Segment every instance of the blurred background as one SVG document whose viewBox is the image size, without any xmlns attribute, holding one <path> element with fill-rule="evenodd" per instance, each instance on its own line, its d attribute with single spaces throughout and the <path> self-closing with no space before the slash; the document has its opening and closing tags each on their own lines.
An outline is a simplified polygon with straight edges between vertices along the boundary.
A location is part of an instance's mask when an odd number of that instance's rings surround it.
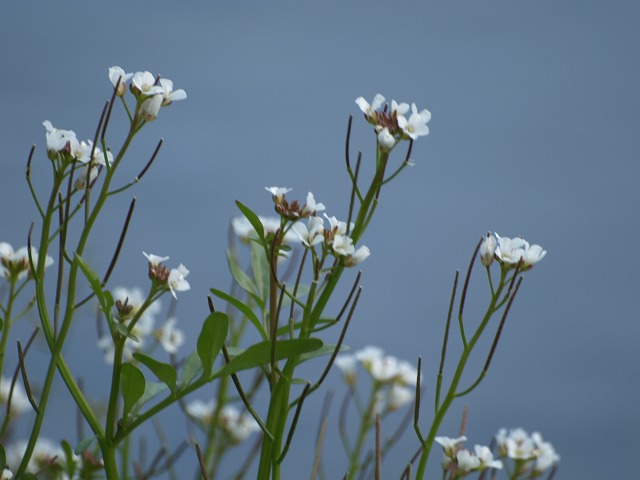
<svg viewBox="0 0 640 480">
<path fill-rule="evenodd" d="M 157 121 L 145 127 L 128 155 L 123 184 L 140 171 L 161 136 L 166 142 L 143 182 L 115 199 L 93 237 L 86 256 L 101 272 L 108 264 L 132 195 L 138 199 L 130 233 L 110 285 L 147 288 L 147 264 L 142 251 L 171 256 L 170 265 L 186 264 L 192 291 L 180 293 L 176 312 L 191 352 L 205 314 L 208 288 L 229 289 L 225 252 L 229 220 L 237 215 L 236 198 L 261 214 L 272 214 L 272 201 L 264 186 L 293 187 L 287 198 L 304 200 L 308 190 L 327 206 L 327 214 L 346 218 L 350 184 L 344 168 L 344 139 L 349 115 L 354 115 L 352 154 L 362 151 L 364 163 L 373 162 L 375 139 L 353 99 L 361 95 L 370 100 L 376 93 L 432 111 L 431 134 L 414 143 L 414 165 L 384 189 L 376 215 L 363 240 L 373 254 L 362 266 L 364 290 L 345 342 L 353 349 L 378 344 L 390 354 L 415 362 L 422 355 L 426 389 L 422 419 L 426 429 L 454 270 L 465 270 L 476 242 L 489 229 L 505 236 L 520 236 L 549 250 L 545 259 L 527 274 L 483 385 L 453 406 L 440 434 L 456 437 L 464 404 L 468 404 L 467 445 L 486 444 L 501 427 L 540 431 L 562 457 L 557 479 L 630 478 L 637 469 L 640 379 L 639 262 L 632 240 L 639 237 L 640 4 L 632 0 L 401 2 L 243 2 L 243 6 L 210 2 L 177 3 L 160 0 L 152 3 L 22 2 L 0 6 L 0 57 L 4 87 L 0 92 L 0 206 L 0 240 L 21 247 L 37 214 L 23 178 L 29 148 L 35 142 L 34 179 L 39 188 L 48 188 L 50 169 L 45 152 L 44 119 L 59 128 L 74 130 L 80 139 L 92 138 L 101 108 L 111 92 L 106 69 L 117 64 L 128 72 L 147 70 L 172 80 L 189 98 L 162 110 Z M 96 344 L 95 312 L 88 308 L 79 314 L 65 353 L 92 399 L 104 399 L 109 371 Z M 309 477 L 322 392 L 310 401 L 285 467 L 286 478 Z M 347 465 L 337 434 L 338 407 L 345 390 L 338 371 L 330 374 L 326 389 L 334 392 L 324 456 L 328 478 L 341 478 Z M 58 384 L 45 425 L 44 434 L 77 442 L 68 393 Z M 385 478 L 397 478 L 417 446 L 410 429 L 384 462 Z M 486 279 L 479 273 L 473 280 L 466 318 L 478 318 L 487 296 Z M 160 418 L 175 445 L 186 436 L 183 419 L 174 411 Z M 125 116 L 116 108 L 110 142 L 116 151 L 122 140 Z M 45 365 L 45 344 L 39 343 L 28 361 L 34 373 Z M 190 450 L 179 461 L 190 478 L 197 462 Z M 15 332 L 24 340 L 36 318 L 31 314 Z M 16 433 L 25 436 L 31 421 L 24 418 Z M 431 464 L 436 476 L 441 453 L 434 451 Z M 8 363 L 15 366 L 16 353 L 9 351 Z M 192 396 L 206 400 L 212 389 Z M 233 472 L 233 454 L 224 468 Z"/>
</svg>

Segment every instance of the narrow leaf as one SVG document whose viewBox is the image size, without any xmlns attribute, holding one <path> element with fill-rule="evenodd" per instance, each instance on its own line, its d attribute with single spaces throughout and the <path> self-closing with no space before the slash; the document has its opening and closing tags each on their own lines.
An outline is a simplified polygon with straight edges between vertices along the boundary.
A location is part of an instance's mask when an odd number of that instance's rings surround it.
<svg viewBox="0 0 640 480">
<path fill-rule="evenodd" d="M 203 367 L 203 375 L 209 376 L 212 371 L 214 361 L 216 356 L 221 349 L 228 332 L 228 319 L 227 315 L 221 312 L 214 312 L 208 316 L 204 323 L 200 334 L 197 341 L 197 351 Z"/>
<path fill-rule="evenodd" d="M 104 290 L 103 292 L 101 281 L 96 273 L 87 262 L 83 260 L 81 256 L 76 253 L 75 256 L 75 261 L 87 279 L 90 287 L 97 297 L 99 301 L 100 305 L 104 312 L 109 312 L 113 304 L 113 300 L 111 296 L 112 295 L 106 296 Z"/>
<path fill-rule="evenodd" d="M 222 291 L 212 288 L 211 292 L 218 297 L 226 301 L 231 304 L 236 308 L 243 314 L 245 315 L 258 331 L 264 341 L 268 339 L 267 333 L 265 332 L 263 327 L 260 321 L 253 311 L 245 304 L 241 301 L 230 295 Z"/>
<path fill-rule="evenodd" d="M 257 299 L 258 298 L 256 294 L 258 290 L 256 285 L 239 264 L 236 258 L 231 251 L 227 250 L 227 261 L 229 270 L 237 284 L 246 292 L 253 297 Z"/>
<path fill-rule="evenodd" d="M 200 372 L 202 368 L 202 364 L 197 351 L 193 351 L 187 358 L 182 368 L 181 379 L 181 384 L 183 387 L 189 384 L 196 376 Z"/>
<path fill-rule="evenodd" d="M 79 455 L 89 447 L 93 442 L 96 438 L 95 434 L 85 438 L 80 441 L 76 446 L 73 452 L 77 455 Z"/>
<path fill-rule="evenodd" d="M 258 289 L 258 294 L 265 304 L 268 296 L 270 281 L 270 269 L 267 257 L 266 256 L 264 248 L 258 242 L 251 242 L 251 265 L 254 279 Z"/>
<path fill-rule="evenodd" d="M 177 371 L 172 365 L 158 361 L 151 357 L 141 353 L 133 353 L 134 358 L 147 367 L 156 377 L 167 385 L 172 392 L 175 392 L 177 381 Z"/>
<path fill-rule="evenodd" d="M 251 210 L 240 202 L 236 200 L 236 204 L 243 214 L 251 224 L 254 228 L 260 240 L 264 243 L 264 227 L 258 216 Z"/>
<path fill-rule="evenodd" d="M 231 359 L 229 363 L 218 370 L 214 373 L 213 378 L 220 377 L 243 370 L 249 369 L 264 365 L 270 362 L 271 356 L 271 341 L 264 341 L 259 343 L 252 345 L 239 355 Z M 278 341 L 276 344 L 276 360 L 280 360 L 318 350 L 324 345 L 320 339 L 314 338 L 307 339 L 294 339 Z"/>
<path fill-rule="evenodd" d="M 142 396 L 145 390 L 145 379 L 143 373 L 135 366 L 129 363 L 123 363 L 121 371 L 121 384 L 122 396 L 124 404 L 123 411 L 123 417 L 126 418 L 134 405 Z"/>
</svg>

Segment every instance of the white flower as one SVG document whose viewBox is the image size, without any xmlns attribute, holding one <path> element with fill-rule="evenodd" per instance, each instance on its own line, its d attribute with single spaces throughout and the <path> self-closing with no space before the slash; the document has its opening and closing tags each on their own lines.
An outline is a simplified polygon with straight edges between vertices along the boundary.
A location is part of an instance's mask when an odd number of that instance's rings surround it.
<svg viewBox="0 0 640 480">
<path fill-rule="evenodd" d="M 76 134 L 70 130 L 63 130 L 54 128 L 49 120 L 43 121 L 43 126 L 45 126 L 46 131 L 47 151 L 48 149 L 49 158 L 56 159 L 57 153 L 64 150 L 70 142 L 77 142 Z"/>
<path fill-rule="evenodd" d="M 153 121 L 156 119 L 163 102 L 163 95 L 157 94 L 143 100 L 139 107 L 138 111 L 138 115 L 146 121 L 149 122 Z"/>
<path fill-rule="evenodd" d="M 355 353 L 356 359 L 362 363 L 364 367 L 368 370 L 371 368 L 371 364 L 375 361 L 384 356 L 384 350 L 378 347 L 374 346 L 367 346 Z"/>
<path fill-rule="evenodd" d="M 338 221 L 335 216 L 330 217 L 325 214 L 323 214 L 325 218 L 329 221 L 330 226 L 330 230 L 333 235 L 345 235 L 347 231 L 347 226 L 346 222 Z M 354 222 L 351 222 L 350 226 L 351 231 L 354 226 Z"/>
<path fill-rule="evenodd" d="M 528 242 L 521 238 L 516 238 L 500 237 L 496 232 L 497 246 L 495 254 L 501 263 L 509 265 L 515 265 L 522 259 L 522 270 L 528 270 L 545 256 L 547 252 L 538 245 L 530 246 Z"/>
<path fill-rule="evenodd" d="M 306 225 L 301 222 L 297 222 L 293 225 L 292 230 L 298 237 L 305 247 L 309 248 L 324 241 L 324 220 L 320 217 L 309 217 L 308 224 Z"/>
<path fill-rule="evenodd" d="M 480 465 L 480 460 L 472 453 L 466 450 L 460 450 L 456 452 L 456 456 L 457 464 L 459 471 L 463 472 L 469 472 L 479 467 Z"/>
<path fill-rule="evenodd" d="M 336 357 L 334 362 L 337 367 L 342 371 L 344 379 L 347 385 L 354 386 L 356 382 L 357 378 L 357 363 L 358 359 L 353 355 L 348 354 L 344 354 Z"/>
<path fill-rule="evenodd" d="M 178 348 L 184 344 L 185 338 L 183 332 L 175 327 L 177 322 L 176 317 L 170 317 L 160 329 L 156 330 L 155 335 L 156 339 L 160 342 L 165 351 L 170 354 L 174 354 L 177 353 Z"/>
<path fill-rule="evenodd" d="M 7 468 L 5 468 L 0 474 L 0 480 L 9 480 L 13 478 L 13 473 Z"/>
<path fill-rule="evenodd" d="M 285 194 L 291 191 L 292 190 L 291 188 L 277 187 L 265 187 L 265 189 L 271 193 L 274 198 L 275 203 L 281 203 L 284 198 Z"/>
<path fill-rule="evenodd" d="M 116 95 L 122 97 L 126 90 L 126 82 L 128 81 L 133 77 L 133 73 L 125 73 L 121 67 L 117 66 L 109 67 L 108 74 L 109 78 L 114 87 L 118 87 Z"/>
<path fill-rule="evenodd" d="M 253 226 L 246 217 L 242 216 L 232 218 L 231 225 L 236 235 L 245 242 L 253 238 L 257 238 L 257 234 Z M 280 228 L 281 219 L 277 217 L 268 217 L 258 216 L 259 219 L 263 226 L 265 234 L 274 233 Z M 290 230 L 287 230 L 283 239 L 283 243 L 293 243 L 298 241 L 298 236 Z"/>
<path fill-rule="evenodd" d="M 359 264 L 363 261 L 370 256 L 370 252 L 369 248 L 363 245 L 357 249 L 354 253 L 345 258 L 345 264 L 348 268 Z"/>
<path fill-rule="evenodd" d="M 523 265 L 524 270 L 530 269 L 536 263 L 542 259 L 547 254 L 546 250 L 543 250 L 541 246 L 537 245 L 538 244 L 529 246 L 527 243 L 527 249 L 526 247 L 522 255 Z"/>
<path fill-rule="evenodd" d="M 391 107 L 391 111 L 392 115 L 395 111 L 396 115 L 405 115 L 408 111 L 410 107 L 407 103 L 403 103 L 399 104 L 394 100 L 392 100 Z"/>
<path fill-rule="evenodd" d="M 88 165 L 80 168 L 80 173 L 78 177 L 74 183 L 74 187 L 78 190 L 82 190 L 87 188 L 87 185 L 92 183 L 97 177 L 98 173 L 98 168 L 93 165 Z"/>
<path fill-rule="evenodd" d="M 353 244 L 353 240 L 349 236 L 345 235 L 334 235 L 332 246 L 334 253 L 345 256 L 353 254 L 355 252 L 355 248 Z"/>
<path fill-rule="evenodd" d="M 230 437 L 231 443 L 239 443 L 245 440 L 253 432 L 260 430 L 259 426 L 253 417 L 245 413 L 241 413 L 237 408 L 232 405 L 225 405 L 220 412 L 219 424 L 226 430 Z"/>
<path fill-rule="evenodd" d="M 499 460 L 495 460 L 492 452 L 490 448 L 486 446 L 476 445 L 474 447 L 476 457 L 478 458 L 481 464 L 481 469 L 489 468 L 502 469 L 504 464 Z"/>
<path fill-rule="evenodd" d="M 558 464 L 560 460 L 560 456 L 556 452 L 552 444 L 548 442 L 543 441 L 542 435 L 538 432 L 534 432 L 531 437 L 536 446 L 537 457 L 533 467 L 533 471 L 539 474 L 543 471 L 550 467 Z"/>
<path fill-rule="evenodd" d="M 483 239 L 479 252 L 480 254 L 481 263 L 485 266 L 489 266 L 493 263 L 494 259 L 497 242 L 495 238 L 489 232 Z"/>
<path fill-rule="evenodd" d="M 306 203 L 301 212 L 303 216 L 309 216 L 313 215 L 315 216 L 317 212 L 325 210 L 324 204 L 320 203 L 316 203 L 316 202 L 312 193 L 308 191 Z"/>
<path fill-rule="evenodd" d="M 167 261 L 170 257 L 169 256 L 163 257 L 158 256 L 153 254 L 147 254 L 147 253 L 143 251 L 143 254 L 148 260 L 151 265 L 156 266 L 163 262 Z"/>
<path fill-rule="evenodd" d="M 509 430 L 508 434 L 506 429 L 501 429 L 496 436 L 496 443 L 500 456 L 507 456 L 512 459 L 519 460 L 529 460 L 534 459 L 536 455 L 535 448 L 535 444 L 526 431 L 520 428 Z"/>
<path fill-rule="evenodd" d="M 162 86 L 156 84 L 156 78 L 151 72 L 146 71 L 142 72 L 137 72 L 132 76 L 131 85 L 134 93 L 140 94 L 147 96 L 159 94 L 163 94 L 164 90 Z"/>
<path fill-rule="evenodd" d="M 390 134 L 388 127 L 384 127 L 377 135 L 378 143 L 383 150 L 388 152 L 395 146 L 396 140 L 394 136 Z"/>
<path fill-rule="evenodd" d="M 213 416 L 216 408 L 216 404 L 213 399 L 206 403 L 201 400 L 197 399 L 189 403 L 186 407 L 186 412 L 191 416 L 197 419 L 205 425 L 210 425 L 213 419 Z"/>
<path fill-rule="evenodd" d="M 21 384 L 16 381 L 11 398 L 10 413 L 12 415 L 19 415 L 31 408 L 28 398 Z M 11 380 L 0 377 L 0 400 L 1 410 L 6 412 L 6 405 L 8 401 L 11 385 Z"/>
<path fill-rule="evenodd" d="M 415 104 L 412 104 L 411 109 L 412 109 L 412 113 L 408 120 L 402 115 L 398 115 L 397 120 L 398 125 L 408 137 L 414 140 L 421 136 L 425 136 L 429 134 L 429 129 L 426 124 L 431 120 L 431 113 L 426 109 L 418 112 Z"/>
<path fill-rule="evenodd" d="M 358 97 L 355 101 L 361 110 L 367 117 L 371 118 L 375 118 L 376 114 L 376 111 L 380 109 L 385 102 L 385 98 L 380 94 L 376 94 L 371 104 L 370 104 L 362 97 Z"/>
<path fill-rule="evenodd" d="M 184 278 L 189 274 L 189 270 L 181 263 L 177 269 L 172 269 L 169 274 L 168 283 L 169 288 L 173 296 L 177 299 L 176 291 L 186 291 L 190 289 L 190 285 Z"/>
<path fill-rule="evenodd" d="M 31 473 L 37 473 L 42 469 L 51 465 L 62 465 L 66 457 L 63 449 L 52 441 L 41 436 L 36 442 L 31 458 L 28 463 L 27 471 Z M 10 445 L 5 449 L 6 457 L 6 461 L 9 467 L 14 470 L 18 467 L 24 456 L 28 442 L 23 440 Z"/>
<path fill-rule="evenodd" d="M 29 252 L 28 247 L 22 247 L 18 250 L 14 251 L 10 244 L 6 242 L 0 242 L 0 264 L 4 267 L 4 274 L 8 279 L 12 274 L 17 274 L 17 279 L 21 280 L 31 274 L 29 259 Z M 31 246 L 31 254 L 34 266 L 37 266 L 39 257 L 36 248 Z M 47 255 L 45 259 L 45 268 L 53 264 L 53 259 Z"/>
<path fill-rule="evenodd" d="M 386 408 L 391 411 L 396 410 L 411 402 L 414 397 L 414 390 L 401 386 L 397 384 L 393 384 L 390 389 L 387 396 L 386 401 L 387 401 Z"/>
<path fill-rule="evenodd" d="M 441 445 L 446 456 L 452 458 L 459 447 L 461 443 L 467 440 L 467 436 L 463 436 L 456 438 L 452 438 L 444 436 L 439 436 L 434 438 L 435 441 Z"/>
<path fill-rule="evenodd" d="M 187 98 L 186 92 L 183 89 L 173 90 L 173 82 L 167 79 L 161 78 L 160 81 L 160 87 L 162 87 L 162 93 L 163 99 L 162 106 L 166 106 L 170 104 L 174 101 L 182 100 Z"/>
</svg>

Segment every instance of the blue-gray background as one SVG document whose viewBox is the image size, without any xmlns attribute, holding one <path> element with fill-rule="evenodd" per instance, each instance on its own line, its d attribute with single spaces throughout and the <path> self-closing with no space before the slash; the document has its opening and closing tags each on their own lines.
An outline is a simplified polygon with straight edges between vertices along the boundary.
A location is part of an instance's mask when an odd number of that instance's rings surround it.
<svg viewBox="0 0 640 480">
<path fill-rule="evenodd" d="M 353 101 L 379 93 L 432 110 L 431 135 L 415 143 L 415 166 L 385 189 L 377 215 L 364 240 L 373 253 L 363 266 L 365 290 L 346 342 L 356 349 L 371 343 L 410 361 L 423 356 L 428 391 L 422 421 L 427 422 L 451 280 L 456 268 L 464 269 L 478 237 L 489 229 L 543 245 L 549 252 L 543 262 L 526 275 L 486 381 L 463 402 L 469 404 L 469 443 L 486 443 L 500 426 L 540 430 L 563 456 L 558 479 L 630 478 L 637 469 L 639 362 L 638 208 L 640 87 L 640 4 L 634 1 L 512 1 L 267 3 L 249 2 L 234 7 L 202 2 L 25 3 L 0 6 L 1 121 L 0 138 L 0 240 L 24 246 L 29 223 L 37 217 L 23 178 L 27 151 L 33 142 L 39 146 L 33 164 L 38 185 L 47 187 L 43 119 L 76 132 L 79 138 L 92 138 L 98 113 L 109 93 L 107 67 L 120 64 L 126 71 L 148 70 L 172 79 L 190 98 L 161 111 L 159 119 L 146 128 L 129 156 L 130 176 L 138 172 L 159 136 L 166 140 L 158 160 L 143 182 L 114 202 L 89 249 L 97 268 L 106 266 L 131 196 L 139 197 L 133 225 L 112 285 L 146 285 L 146 265 L 141 250 L 167 255 L 191 269 L 191 291 L 181 294 L 177 313 L 191 349 L 206 309 L 205 297 L 210 287 L 228 288 L 225 254 L 228 220 L 236 214 L 235 198 L 268 215 L 272 208 L 265 184 L 294 187 L 290 197 L 303 199 L 309 189 L 338 217 L 345 217 L 349 185 L 343 167 L 343 141 L 348 115 L 355 114 L 353 144 L 370 162 L 374 139 Z M 95 323 L 88 311 L 71 334 L 68 353 L 94 398 L 102 397 L 109 373 L 95 347 Z M 305 418 L 287 468 L 289 479 L 309 476 L 320 395 Z M 59 386 L 44 429 L 48 435 L 76 440 L 65 390 Z M 331 478 L 340 478 L 345 467 L 337 439 L 337 404 L 334 400 L 325 455 Z M 386 478 L 396 478 L 417 444 L 410 431 L 385 463 Z M 458 428 L 463 401 L 454 406 L 440 433 L 453 436 Z M 477 276 L 469 318 L 481 304 L 487 285 Z M 164 417 L 175 444 L 184 436 L 180 421 Z M 334 372 L 328 385 L 340 399 L 344 388 Z M 34 371 L 45 357 L 41 344 L 32 359 Z M 191 473 L 195 457 L 189 452 L 183 464 Z M 117 127 L 110 143 L 118 148 Z"/>
</svg>

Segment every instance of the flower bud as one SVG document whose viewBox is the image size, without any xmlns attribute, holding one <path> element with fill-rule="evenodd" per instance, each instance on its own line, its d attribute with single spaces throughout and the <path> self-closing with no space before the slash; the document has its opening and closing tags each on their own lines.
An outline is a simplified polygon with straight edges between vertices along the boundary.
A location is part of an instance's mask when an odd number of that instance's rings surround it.
<svg viewBox="0 0 640 480">
<path fill-rule="evenodd" d="M 152 121 L 156 119 L 160 108 L 162 106 L 163 98 L 162 94 L 157 94 L 145 99 L 140 105 L 138 112 L 143 119 L 148 122 Z"/>
<path fill-rule="evenodd" d="M 483 238 L 482 244 L 480 248 L 480 256 L 481 262 L 484 266 L 489 267 L 493 262 L 494 258 L 494 254 L 497 244 L 497 242 L 490 232 Z"/>
</svg>

